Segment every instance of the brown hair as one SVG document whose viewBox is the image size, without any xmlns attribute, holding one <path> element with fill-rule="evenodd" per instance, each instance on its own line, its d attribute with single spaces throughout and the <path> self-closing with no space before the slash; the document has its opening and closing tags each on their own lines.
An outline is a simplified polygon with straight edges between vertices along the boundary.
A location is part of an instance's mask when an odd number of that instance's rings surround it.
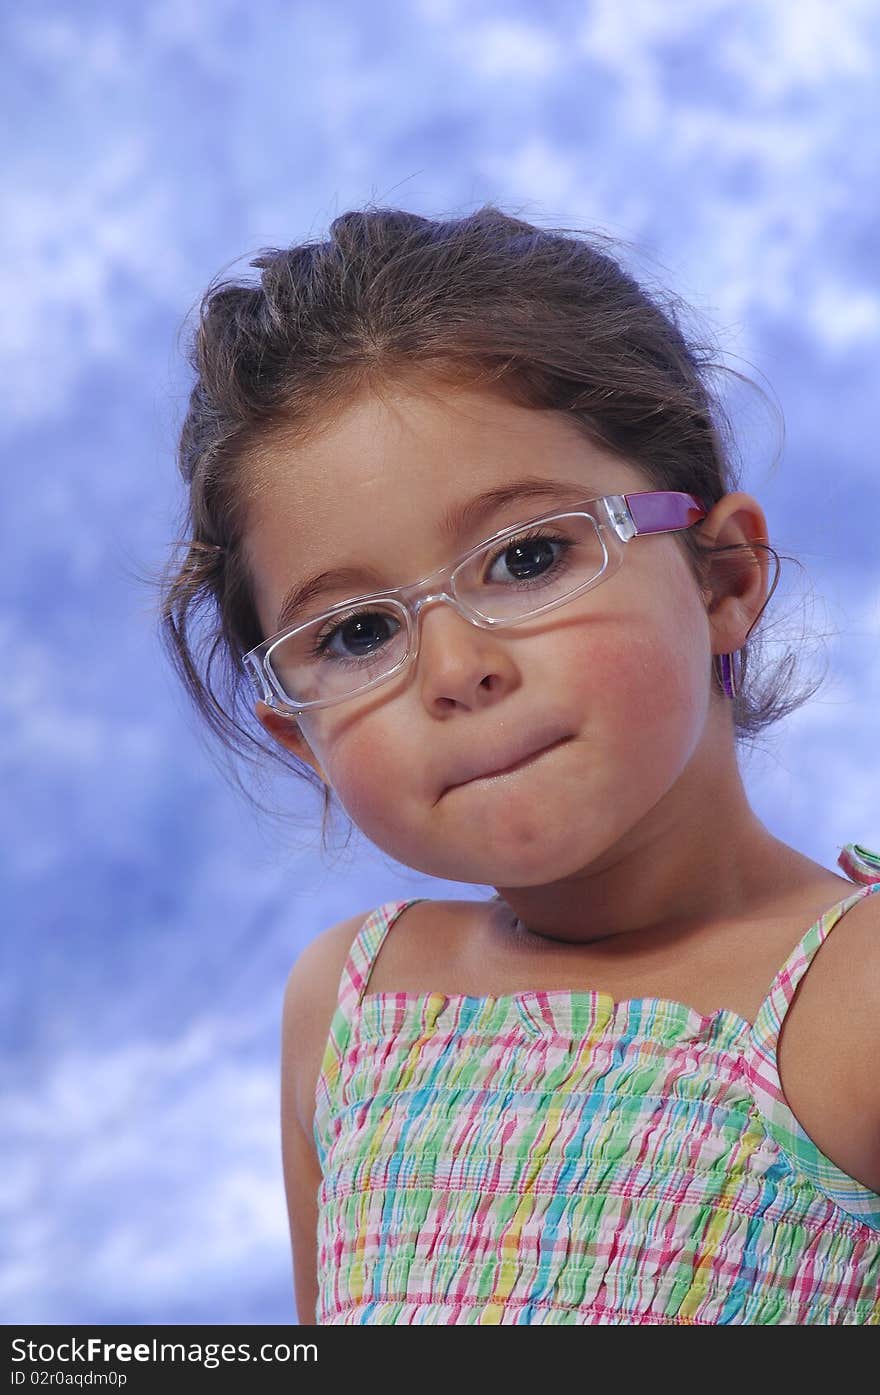
<svg viewBox="0 0 880 1395">
<path fill-rule="evenodd" d="M 708 378 L 718 368 L 749 381 L 720 363 L 681 327 L 682 301 L 645 290 L 609 253 L 610 237 L 577 229 L 542 229 L 487 204 L 467 216 L 444 221 L 376 206 L 345 212 L 332 221 L 329 238 L 262 252 L 249 263 L 262 271 L 258 283 L 215 280 L 202 295 L 187 358 L 197 374 L 178 441 L 178 465 L 187 489 L 183 535 L 160 583 L 160 630 L 167 651 L 194 704 L 225 749 L 261 768 L 267 755 L 323 791 L 322 837 L 332 794 L 310 767 L 268 737 L 252 712 L 254 692 L 240 657 L 263 639 L 242 547 L 247 464 L 278 439 L 293 444 L 328 423 L 360 394 L 418 378 L 495 387 L 522 405 L 567 410 L 589 440 L 640 467 L 656 488 L 692 492 L 709 508 L 738 485 L 731 423 Z M 739 651 L 740 689 L 731 705 L 736 741 L 749 740 L 811 698 L 822 680 L 803 691 L 790 692 L 796 654 L 790 650 L 758 691 L 751 672 L 749 641 Z M 691 528 L 676 534 L 701 585 L 711 556 L 720 551 L 750 552 L 755 543 L 711 550 Z M 191 636 L 194 620 L 205 611 L 209 623 L 198 644 Z"/>
</svg>

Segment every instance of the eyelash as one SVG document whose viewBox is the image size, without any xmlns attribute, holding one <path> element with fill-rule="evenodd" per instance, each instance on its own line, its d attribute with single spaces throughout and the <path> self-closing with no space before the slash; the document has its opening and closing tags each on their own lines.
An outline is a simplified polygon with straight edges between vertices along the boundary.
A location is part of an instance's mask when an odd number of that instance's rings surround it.
<svg viewBox="0 0 880 1395">
<path fill-rule="evenodd" d="M 541 529 L 535 530 L 509 539 L 492 554 L 486 570 L 491 571 L 497 561 L 513 548 L 534 540 L 546 540 L 559 545 L 562 550 L 544 576 L 552 575 L 555 580 L 560 573 L 560 566 L 565 567 L 565 554 L 573 545 L 570 540 Z M 341 631 L 345 625 L 376 613 L 367 609 L 351 612 L 341 621 L 334 623 L 329 630 L 323 630 L 316 637 L 310 651 L 310 657 L 316 659 L 327 657 L 327 650 L 335 635 Z M 344 657 L 332 655 L 334 662 L 344 666 L 357 666 L 363 663 L 363 657 Z M 535 580 L 513 582 L 514 587 L 535 587 Z"/>
</svg>

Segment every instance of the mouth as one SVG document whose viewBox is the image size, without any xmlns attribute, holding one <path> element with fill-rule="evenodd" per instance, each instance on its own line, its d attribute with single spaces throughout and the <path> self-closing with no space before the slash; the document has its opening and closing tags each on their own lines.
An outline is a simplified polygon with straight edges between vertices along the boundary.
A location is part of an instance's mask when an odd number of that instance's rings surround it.
<svg viewBox="0 0 880 1395">
<path fill-rule="evenodd" d="M 529 754 L 510 765 L 475 776 L 447 787 L 442 793 L 445 794 L 452 790 L 475 784 L 496 780 L 516 772 L 532 764 L 542 757 L 570 740 L 570 736 L 564 736 Z"/>
</svg>

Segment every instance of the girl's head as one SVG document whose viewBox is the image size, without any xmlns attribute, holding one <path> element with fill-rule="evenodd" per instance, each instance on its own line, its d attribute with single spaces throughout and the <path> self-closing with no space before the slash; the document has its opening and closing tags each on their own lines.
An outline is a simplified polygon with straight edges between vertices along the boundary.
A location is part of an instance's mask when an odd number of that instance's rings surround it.
<svg viewBox="0 0 880 1395">
<path fill-rule="evenodd" d="M 258 285 L 221 284 L 205 293 L 191 357 L 198 376 L 180 437 L 179 464 L 189 489 L 186 556 L 164 582 L 163 627 L 171 655 L 202 713 L 231 748 L 293 755 L 298 771 L 322 779 L 326 816 L 332 790 L 365 834 L 401 862 L 449 879 L 507 886 L 563 876 L 593 848 L 618 839 L 676 787 L 684 799 L 698 772 L 717 771 L 719 786 L 735 767 L 734 747 L 806 700 L 773 687 L 756 698 L 749 680 L 748 637 L 767 601 L 769 543 L 764 515 L 753 497 L 734 490 L 722 410 L 705 382 L 709 363 L 683 336 L 675 309 L 664 310 L 591 238 L 541 230 L 490 207 L 444 223 L 393 210 L 349 212 L 333 221 L 330 240 L 263 254 Z M 314 614 L 351 596 L 412 583 L 497 531 L 555 508 L 535 497 L 509 502 L 454 537 L 441 527 L 445 516 L 489 489 L 526 476 L 582 488 L 583 497 L 656 489 L 695 494 L 709 514 L 690 530 L 633 538 L 614 577 L 570 603 L 507 631 L 478 628 L 441 602 L 422 613 L 419 662 L 370 693 L 294 718 L 257 702 L 241 656 L 274 632 L 288 590 L 314 573 L 342 566 L 371 570 L 315 600 Z M 460 762 L 547 730 L 570 738 L 531 767 L 498 781 L 445 788 Z M 713 656 L 739 650 L 739 691 L 733 701 L 723 694 Z M 190 639 L 191 618 L 204 603 L 211 611 L 207 658 Z"/>
</svg>

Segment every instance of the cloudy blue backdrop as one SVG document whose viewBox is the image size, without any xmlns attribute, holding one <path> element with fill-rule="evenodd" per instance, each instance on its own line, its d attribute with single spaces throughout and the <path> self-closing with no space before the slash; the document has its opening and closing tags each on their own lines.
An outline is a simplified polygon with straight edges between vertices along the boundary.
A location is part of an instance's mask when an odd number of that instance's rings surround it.
<svg viewBox="0 0 880 1395">
<path fill-rule="evenodd" d="M 278 1136 L 278 1034 L 283 981 L 300 948 L 326 924 L 399 895 L 473 895 L 473 890 L 402 869 L 356 834 L 344 856 L 319 853 L 317 796 L 272 789 L 313 834 L 258 818 L 217 773 L 157 645 L 150 603 L 131 570 L 161 560 L 181 504 L 172 451 L 189 379 L 175 339 L 183 316 L 218 269 L 261 248 L 322 234 L 335 213 L 370 200 L 453 217 L 490 199 L 539 223 L 589 226 L 635 242 L 645 269 L 715 324 L 733 365 L 764 382 L 784 414 L 786 435 L 753 393 L 738 395 L 747 488 L 763 501 L 776 547 L 802 560 L 805 574 L 786 564 L 772 607 L 792 633 L 822 634 L 806 676 L 830 669 L 819 695 L 744 764 L 752 804 L 777 835 L 831 869 L 847 840 L 880 849 L 880 581 L 877 428 L 880 298 L 878 250 L 880 12 L 874 0 L 766 4 L 759 0 L 543 0 L 540 5 L 493 0 L 341 1 L 150 0 L 33 4 L 2 8 L 2 111 L 6 126 L 0 305 L 2 309 L 2 641 L 3 1123 L 1 1308 L 4 1322 L 291 1322 L 295 1316 Z"/>
</svg>

